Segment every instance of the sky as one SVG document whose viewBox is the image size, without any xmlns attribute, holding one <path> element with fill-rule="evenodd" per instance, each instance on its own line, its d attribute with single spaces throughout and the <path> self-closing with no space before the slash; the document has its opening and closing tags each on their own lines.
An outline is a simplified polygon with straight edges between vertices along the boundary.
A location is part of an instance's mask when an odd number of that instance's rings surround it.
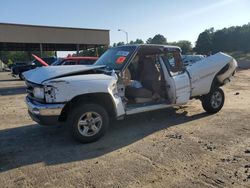
<svg viewBox="0 0 250 188">
<path fill-rule="evenodd" d="M 90 28 L 99 29 L 106 29 L 110 30 L 110 43 L 112 43 L 126 40 L 125 34 L 117 30 L 122 29 L 128 32 L 129 40 L 134 40 L 138 38 L 145 40 L 157 34 L 161 34 L 165 36 L 169 42 L 181 40 L 189 40 L 194 45 L 199 34 L 206 29 L 213 27 L 217 30 L 226 27 L 235 26 L 239 26 L 250 22 L 250 0 L 174 0 L 93 0 L 4 0 L 0 0 L 0 23 L 13 23 L 70 27 Z"/>
</svg>

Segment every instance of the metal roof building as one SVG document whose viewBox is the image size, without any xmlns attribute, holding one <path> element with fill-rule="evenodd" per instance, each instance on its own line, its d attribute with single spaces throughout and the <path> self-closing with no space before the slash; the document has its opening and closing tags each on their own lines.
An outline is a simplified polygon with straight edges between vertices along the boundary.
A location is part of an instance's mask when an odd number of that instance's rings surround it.
<svg viewBox="0 0 250 188">
<path fill-rule="evenodd" d="M 0 23 L 0 51 L 63 51 L 77 51 L 86 49 L 93 48 L 100 46 L 109 46 L 109 30 L 93 29 L 76 28 L 64 27 L 40 26 L 34 25 L 14 24 L 6 23 Z"/>
</svg>

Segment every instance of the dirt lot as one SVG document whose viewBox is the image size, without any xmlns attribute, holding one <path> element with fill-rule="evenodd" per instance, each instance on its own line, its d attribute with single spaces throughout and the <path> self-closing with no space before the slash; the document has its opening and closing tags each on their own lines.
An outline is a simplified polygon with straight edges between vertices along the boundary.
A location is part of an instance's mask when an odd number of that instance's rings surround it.
<svg viewBox="0 0 250 188">
<path fill-rule="evenodd" d="M 210 115 L 204 113 L 199 101 L 191 101 L 186 107 L 164 110 L 132 116 L 123 121 L 113 122 L 106 136 L 94 144 L 77 144 L 69 135 L 64 127 L 57 126 L 49 127 L 43 127 L 36 124 L 30 119 L 27 113 L 24 101 L 25 93 L 24 82 L 13 79 L 6 73 L 0 73 L 0 187 L 136 187 L 250 187 L 250 75 L 250 70 L 244 70 L 237 73 L 234 81 L 224 88 L 226 95 L 225 107 L 218 114 Z"/>
</svg>

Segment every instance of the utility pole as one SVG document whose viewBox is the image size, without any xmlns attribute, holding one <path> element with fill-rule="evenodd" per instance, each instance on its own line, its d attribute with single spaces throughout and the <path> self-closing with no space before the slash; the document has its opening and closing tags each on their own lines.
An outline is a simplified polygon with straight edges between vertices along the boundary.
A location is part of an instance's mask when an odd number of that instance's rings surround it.
<svg viewBox="0 0 250 188">
<path fill-rule="evenodd" d="M 117 30 L 120 31 L 124 33 L 125 33 L 126 37 L 126 44 L 128 44 L 128 32 L 124 30 L 120 29 Z"/>
</svg>

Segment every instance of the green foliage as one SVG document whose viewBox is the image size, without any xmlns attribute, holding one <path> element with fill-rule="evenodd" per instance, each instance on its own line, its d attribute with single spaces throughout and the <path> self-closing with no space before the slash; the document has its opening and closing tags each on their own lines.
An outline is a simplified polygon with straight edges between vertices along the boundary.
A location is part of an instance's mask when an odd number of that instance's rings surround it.
<svg viewBox="0 0 250 188">
<path fill-rule="evenodd" d="M 8 63 L 9 59 L 10 60 L 13 62 L 27 62 L 34 59 L 32 58 L 34 57 L 29 56 L 32 55 L 27 52 L 21 51 L 1 51 L 0 54 L 0 56 L 2 60 L 4 63 Z M 43 52 L 43 57 L 50 57 L 55 55 L 56 54 L 52 51 L 53 52 L 45 52 L 47 51 Z M 30 52 L 33 54 L 40 56 L 40 52 Z"/>
<path fill-rule="evenodd" d="M 8 68 L 9 67 L 13 66 L 14 63 L 13 62 L 11 59 L 8 59 L 7 64 Z"/>
<path fill-rule="evenodd" d="M 193 51 L 191 42 L 186 40 L 181 40 L 177 42 L 167 43 L 170 45 L 174 45 L 180 47 L 182 49 L 182 53 L 185 54 L 192 53 L 192 51 Z"/>
<path fill-rule="evenodd" d="M 149 37 L 146 41 L 146 44 L 151 44 L 152 40 L 151 36 L 150 39 Z"/>
<path fill-rule="evenodd" d="M 206 30 L 203 32 L 199 34 L 196 44 L 195 49 L 197 53 L 202 54 L 206 54 L 211 52 L 213 47 L 212 40 L 214 33 L 214 28 L 209 28 L 211 29 Z"/>
<path fill-rule="evenodd" d="M 144 41 L 141 39 L 137 39 L 134 41 L 130 41 L 129 45 L 130 44 L 144 44 Z"/>
<path fill-rule="evenodd" d="M 100 57 L 107 49 L 107 47 L 103 46 L 99 47 L 98 46 L 95 50 L 94 48 L 86 50 L 81 51 L 78 56 L 89 56 L 92 57 L 90 56 L 94 57 L 92 56 Z M 73 54 L 73 56 L 77 56 L 76 54 Z"/>
<path fill-rule="evenodd" d="M 93 49 L 84 50 L 79 52 L 79 55 L 75 54 L 72 55 L 75 56 L 96 56 L 96 53 L 94 49 L 92 48 Z"/>
<path fill-rule="evenodd" d="M 250 23 L 247 24 L 242 26 L 241 26 L 225 28 L 220 30 L 214 31 L 213 29 L 207 30 L 206 30 L 200 34 L 197 40 L 196 44 L 195 51 L 199 53 L 206 54 L 210 52 L 215 53 L 221 51 L 225 51 L 230 52 L 237 51 L 250 52 Z"/>
<path fill-rule="evenodd" d="M 137 39 L 134 41 L 130 41 L 129 44 L 144 44 L 144 41 L 141 39 Z M 111 46 L 114 47 L 125 45 L 125 43 L 123 42 L 117 42 L 119 43 L 115 43 Z"/>
<path fill-rule="evenodd" d="M 182 49 L 182 51 L 184 54 L 191 53 L 193 52 L 192 45 L 190 41 L 185 40 L 181 40 L 177 42 L 175 42 L 167 43 L 167 40 L 163 35 L 159 34 L 158 34 L 153 37 L 154 38 L 149 38 L 146 40 L 146 44 L 166 44 L 178 46 Z M 129 45 L 130 44 L 144 44 L 144 41 L 141 39 L 137 39 L 134 41 L 130 41 Z M 113 47 L 124 45 L 124 42 L 113 43 Z"/>
<path fill-rule="evenodd" d="M 117 42 L 119 43 L 114 43 L 113 46 L 114 47 L 126 45 L 125 44 L 124 42 Z"/>
<path fill-rule="evenodd" d="M 10 59 L 12 62 L 21 61 L 25 61 L 29 60 L 29 58 L 28 53 L 20 51 L 10 51 L 12 52 L 6 51 L 1 51 L 1 58 L 3 61 L 4 62 L 7 64 Z"/>
<path fill-rule="evenodd" d="M 146 43 L 149 44 L 167 44 L 167 40 L 163 35 L 159 34 L 155 35 L 153 38 L 149 38 Z"/>
</svg>

